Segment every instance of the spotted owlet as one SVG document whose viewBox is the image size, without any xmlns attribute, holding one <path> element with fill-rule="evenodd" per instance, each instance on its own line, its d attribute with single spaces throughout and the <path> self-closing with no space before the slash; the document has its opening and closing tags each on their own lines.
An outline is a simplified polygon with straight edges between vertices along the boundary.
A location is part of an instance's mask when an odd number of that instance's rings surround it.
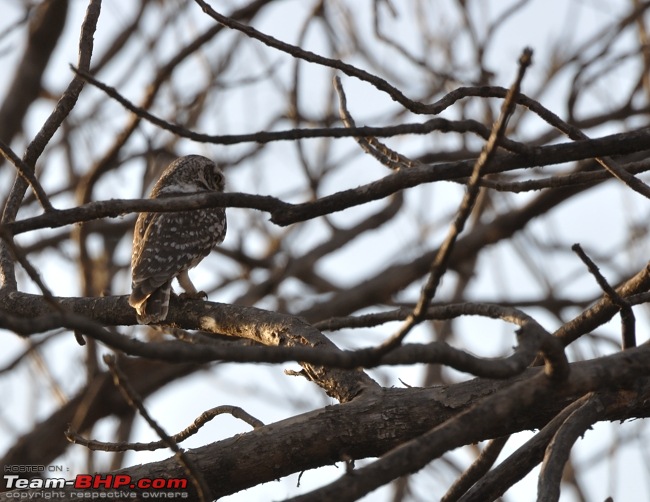
<svg viewBox="0 0 650 502">
<path fill-rule="evenodd" d="M 217 245 L 223 241 L 226 233 L 225 208 L 209 208 L 197 210 L 157 213 L 140 213 L 135 226 L 132 256 L 132 291 L 128 303 L 136 309 L 138 323 L 145 324 L 160 322 L 166 319 L 168 312 L 172 279 L 177 278 L 179 283 L 188 294 L 196 296 L 197 290 L 189 279 L 188 270 L 196 266 Z M 175 160 L 167 167 L 151 191 L 150 198 L 161 198 L 213 192 L 223 192 L 225 183 L 223 172 L 210 159 L 197 155 L 189 155 Z"/>
</svg>

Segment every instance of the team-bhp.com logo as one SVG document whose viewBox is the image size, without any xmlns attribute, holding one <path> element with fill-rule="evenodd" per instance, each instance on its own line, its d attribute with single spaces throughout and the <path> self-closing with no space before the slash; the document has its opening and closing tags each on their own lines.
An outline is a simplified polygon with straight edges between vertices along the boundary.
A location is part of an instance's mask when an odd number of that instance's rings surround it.
<svg viewBox="0 0 650 502">
<path fill-rule="evenodd" d="M 106 475 L 96 474 L 79 474 L 73 479 L 69 479 L 54 477 L 29 477 L 37 473 L 42 476 L 44 472 L 44 466 L 20 466 L 20 469 L 6 469 L 3 477 L 6 490 L 17 490 L 13 492 L 7 491 L 4 496 L 22 499 L 25 493 L 20 490 L 38 490 L 49 493 L 48 499 L 64 498 L 65 494 L 56 491 L 64 489 L 73 488 L 80 491 L 76 493 L 77 498 L 105 498 L 109 494 L 104 490 L 113 490 L 111 499 L 118 494 L 120 498 L 129 498 L 138 496 L 142 498 L 188 498 L 188 480 L 183 478 L 145 478 L 135 479 L 125 474 Z M 74 497 L 75 492 L 67 494 Z M 41 469 L 32 469 L 36 467 Z"/>
</svg>

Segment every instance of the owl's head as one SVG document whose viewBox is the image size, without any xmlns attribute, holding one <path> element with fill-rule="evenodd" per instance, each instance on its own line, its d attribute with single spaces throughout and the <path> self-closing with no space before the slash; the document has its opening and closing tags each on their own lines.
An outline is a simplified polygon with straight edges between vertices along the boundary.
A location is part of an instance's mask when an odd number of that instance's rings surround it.
<svg viewBox="0 0 650 502">
<path fill-rule="evenodd" d="M 165 170 L 151 192 L 153 198 L 166 195 L 179 195 L 212 191 L 223 192 L 225 185 L 225 178 L 223 172 L 211 159 L 198 155 L 188 155 L 174 160 Z"/>
</svg>

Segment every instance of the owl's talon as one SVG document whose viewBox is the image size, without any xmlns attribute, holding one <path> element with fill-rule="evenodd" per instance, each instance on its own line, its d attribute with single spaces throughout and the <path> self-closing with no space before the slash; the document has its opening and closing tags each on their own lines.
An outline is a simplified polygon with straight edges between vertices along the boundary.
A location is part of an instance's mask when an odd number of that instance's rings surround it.
<svg viewBox="0 0 650 502">
<path fill-rule="evenodd" d="M 194 292 L 186 292 L 179 295 L 180 300 L 193 300 L 198 299 L 207 300 L 208 296 L 206 292 L 202 291 L 198 291 Z"/>
</svg>

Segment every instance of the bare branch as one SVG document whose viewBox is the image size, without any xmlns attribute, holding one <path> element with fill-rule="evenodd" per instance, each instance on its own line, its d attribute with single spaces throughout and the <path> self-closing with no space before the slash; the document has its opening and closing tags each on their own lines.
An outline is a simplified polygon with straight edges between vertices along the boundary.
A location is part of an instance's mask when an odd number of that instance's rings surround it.
<svg viewBox="0 0 650 502">
<path fill-rule="evenodd" d="M 423 287 L 418 301 L 412 313 L 396 333 L 390 339 L 377 349 L 379 353 L 387 353 L 400 344 L 412 329 L 424 319 L 424 313 L 435 294 L 441 279 L 447 269 L 452 250 L 470 215 L 478 198 L 479 190 L 478 181 L 481 177 L 485 168 L 492 162 L 498 145 L 504 135 L 508 121 L 515 108 L 514 96 L 519 93 L 520 86 L 526 70 L 532 62 L 532 50 L 526 48 L 520 57 L 518 74 L 503 103 L 500 117 L 493 126 L 490 137 L 480 156 L 473 167 L 472 174 L 467 185 L 467 191 L 462 201 L 445 239 L 440 247 L 432 264 L 426 283 Z"/>
<path fill-rule="evenodd" d="M 504 436 L 490 441 L 483 449 L 473 464 L 456 481 L 449 489 L 441 499 L 441 502 L 454 502 L 460 499 L 460 496 L 464 493 L 481 478 L 482 478 L 493 465 L 504 447 L 510 436 Z"/>
<path fill-rule="evenodd" d="M 246 412 L 241 407 L 224 405 L 209 409 L 204 412 L 188 427 L 184 430 L 171 436 L 172 441 L 179 443 L 198 433 L 201 428 L 215 417 L 224 414 L 228 414 L 245 422 L 255 428 L 265 426 L 262 422 Z M 153 451 L 159 449 L 168 447 L 167 441 L 163 440 L 146 443 L 131 443 L 125 442 L 117 443 L 86 439 L 77 432 L 69 428 L 65 433 L 68 440 L 75 444 L 79 444 L 91 450 L 110 451 Z"/>
<path fill-rule="evenodd" d="M 425 135 L 434 131 L 463 133 L 471 132 L 484 139 L 489 139 L 490 130 L 480 123 L 474 120 L 453 121 L 442 118 L 434 118 L 422 123 L 409 123 L 384 127 L 373 127 L 369 126 L 357 127 L 335 128 L 331 127 L 302 129 L 297 128 L 283 131 L 261 131 L 249 134 L 229 135 L 212 135 L 195 132 L 180 125 L 169 122 L 157 117 L 143 108 L 135 105 L 119 94 L 117 90 L 95 79 L 92 75 L 77 68 L 70 66 L 76 75 L 104 92 L 138 117 L 174 134 L 201 143 L 207 143 L 229 145 L 249 142 L 253 142 L 262 144 L 274 141 L 294 141 L 300 139 L 314 138 L 369 137 L 388 137 L 409 134 Z M 504 138 L 500 146 L 507 150 L 522 154 L 532 153 L 530 148 L 523 144 Z"/>
<path fill-rule="evenodd" d="M 119 367 L 115 356 L 105 354 L 104 359 L 112 375 L 114 383 L 131 407 L 138 412 L 155 431 L 165 445 L 175 453 L 175 458 L 184 471 L 190 478 L 197 492 L 198 499 L 202 502 L 213 499 L 212 498 L 210 489 L 198 468 L 190 458 L 178 446 L 175 440 L 167 434 L 164 430 L 150 415 L 143 404 L 142 399 L 132 387 Z"/>
<path fill-rule="evenodd" d="M 611 302 L 619 307 L 621 315 L 622 331 L 622 348 L 625 349 L 636 346 L 635 317 L 630 304 L 617 293 L 615 289 L 611 287 L 601 273 L 596 265 L 587 255 L 579 244 L 573 244 L 572 249 L 581 259 L 587 266 L 590 272 Z"/>
<path fill-rule="evenodd" d="M 75 105 L 84 83 L 81 78 L 74 77 L 39 132 L 29 145 L 23 158 L 23 163 L 33 171 L 36 162 L 50 140 Z M 90 0 L 81 30 L 79 45 L 79 68 L 88 70 L 93 48 L 93 38 L 100 12 L 101 0 Z M 5 224 L 15 221 L 21 200 L 28 186 L 27 182 L 20 175 L 15 181 L 9 196 L 6 201 L 0 222 Z M 17 286 L 14 274 L 14 268 L 5 245 L 0 240 L 0 287 L 16 290 Z M 57 2 L 52 2 L 55 12 Z"/>
<path fill-rule="evenodd" d="M 574 443 L 595 423 L 601 420 L 605 411 L 605 406 L 600 400 L 598 394 L 596 393 L 588 396 L 585 402 L 581 403 L 580 407 L 572 412 L 560 426 L 546 449 L 544 460 L 538 482 L 537 501 L 552 502 L 559 500 L 560 490 L 560 484 L 565 466 Z"/>
</svg>

